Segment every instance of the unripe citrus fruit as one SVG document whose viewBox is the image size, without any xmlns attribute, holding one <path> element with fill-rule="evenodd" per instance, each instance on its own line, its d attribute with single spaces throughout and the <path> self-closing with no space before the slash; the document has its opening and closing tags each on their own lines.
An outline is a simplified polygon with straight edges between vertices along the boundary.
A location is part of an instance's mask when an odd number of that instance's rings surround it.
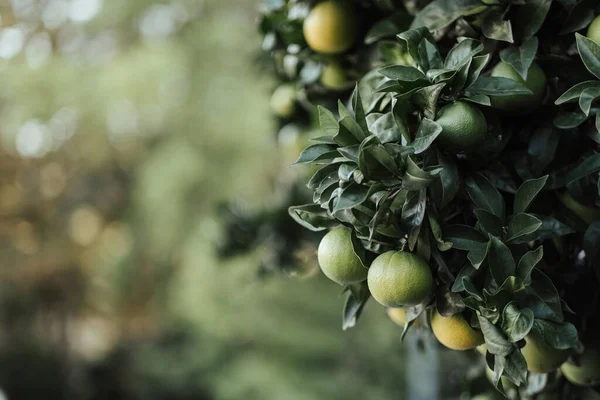
<svg viewBox="0 0 600 400">
<path fill-rule="evenodd" d="M 466 102 L 458 101 L 457 102 L 447 105 L 440 110 L 437 116 L 436 122 L 441 125 L 442 131 L 436 140 L 441 146 L 447 150 L 455 152 L 467 152 L 471 150 L 485 139 L 488 130 L 486 118 L 478 108 Z"/>
<path fill-rule="evenodd" d="M 406 322 L 406 312 L 404 308 L 387 308 L 386 310 L 387 314 L 392 321 L 398 325 L 402 327 L 404 327 L 404 326 Z M 413 325 L 414 326 L 420 326 L 420 324 L 419 320 L 414 320 Z"/>
<path fill-rule="evenodd" d="M 305 39 L 310 48 L 318 52 L 326 54 L 335 54 L 347 51 L 354 43 L 357 37 L 358 29 L 357 30 L 358 21 L 350 2 L 338 0 L 326 0 L 315 5 L 305 20 L 303 26 L 303 31 Z"/>
<path fill-rule="evenodd" d="M 339 63 L 332 62 L 325 65 L 322 70 L 321 75 L 320 81 L 323 86 L 328 89 L 336 91 L 343 90 L 348 87 L 348 80 L 345 71 Z"/>
<path fill-rule="evenodd" d="M 560 197 L 559 195 L 559 200 L 570 210 L 576 215 L 584 221 L 589 224 L 596 220 L 600 219 L 600 208 L 585 205 L 580 203 L 571 196 L 567 190 Z"/>
<path fill-rule="evenodd" d="M 433 315 L 431 322 L 432 331 L 440 343 L 449 348 L 455 350 L 465 350 L 472 349 L 484 343 L 484 339 L 483 335 L 480 331 L 474 330 L 460 313 L 447 317 L 443 317 L 436 309 Z"/>
<path fill-rule="evenodd" d="M 368 273 L 368 285 L 373 298 L 383 305 L 389 307 L 415 306 L 421 303 L 427 299 L 433 289 L 433 279 L 431 271 L 427 263 L 415 254 L 401 251 L 389 251 L 377 257 L 370 266 Z"/>
<path fill-rule="evenodd" d="M 600 16 L 597 16 L 592 22 L 589 26 L 587 32 L 587 37 L 592 40 L 598 44 L 600 44 Z"/>
<path fill-rule="evenodd" d="M 555 370 L 568 358 L 569 352 L 565 350 L 561 350 L 555 349 L 546 344 L 540 336 L 534 333 L 530 333 L 525 338 L 526 345 L 521 350 L 522 353 L 527 363 L 528 370 L 537 373 L 547 373 Z"/>
<path fill-rule="evenodd" d="M 337 283 L 343 285 L 360 282 L 366 279 L 368 270 L 363 266 L 359 258 L 354 252 L 351 239 L 351 231 L 349 228 L 341 227 L 332 230 L 326 234 L 320 242 L 317 255 L 319 264 L 323 272 L 328 278 Z"/>
<path fill-rule="evenodd" d="M 528 71 L 526 80 L 524 80 L 514 68 L 509 64 L 504 62 L 500 62 L 492 70 L 491 76 L 511 79 L 522 84 L 532 91 L 532 94 L 518 94 L 507 96 L 491 96 L 492 106 L 515 114 L 524 114 L 536 108 L 541 102 L 545 94 L 546 80 L 546 76 L 544 72 L 537 63 L 533 62 Z"/>
<path fill-rule="evenodd" d="M 280 117 L 285 118 L 291 117 L 294 112 L 296 104 L 296 90 L 294 84 L 283 84 L 276 88 L 271 97 L 270 105 L 273 112 Z"/>
<path fill-rule="evenodd" d="M 586 346 L 583 354 L 579 358 L 579 363 L 575 364 L 569 361 L 565 362 L 561 367 L 561 370 L 566 379 L 573 384 L 583 386 L 594 386 L 600 384 L 600 344 L 595 343 Z"/>
</svg>

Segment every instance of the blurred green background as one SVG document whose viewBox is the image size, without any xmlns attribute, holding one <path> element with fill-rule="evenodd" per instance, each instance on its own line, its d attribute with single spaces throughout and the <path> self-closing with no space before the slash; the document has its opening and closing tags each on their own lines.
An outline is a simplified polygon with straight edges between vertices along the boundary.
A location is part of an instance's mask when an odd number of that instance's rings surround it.
<svg viewBox="0 0 600 400">
<path fill-rule="evenodd" d="M 296 147 L 278 153 L 268 99 L 275 84 L 257 60 L 261 43 L 255 27 L 258 1 L 214 0 L 155 1 L 151 0 L 5 0 L 0 2 L 0 146 L 0 390 L 7 399 L 398 399 L 407 398 L 406 376 L 420 377 L 422 388 L 435 383 L 436 378 L 407 364 L 398 327 L 388 320 L 383 309 L 370 303 L 357 328 L 342 332 L 340 287 L 322 278 L 312 261 L 299 278 L 277 273 L 259 279 L 256 267 L 265 256 L 263 248 L 223 262 L 215 250 L 227 234 L 217 210 L 220 203 L 234 201 L 243 210 L 268 209 L 279 201 L 273 193 L 281 179 L 299 173 L 287 168 L 296 156 Z M 456 372 L 446 369 L 443 380 L 456 386 Z"/>
</svg>

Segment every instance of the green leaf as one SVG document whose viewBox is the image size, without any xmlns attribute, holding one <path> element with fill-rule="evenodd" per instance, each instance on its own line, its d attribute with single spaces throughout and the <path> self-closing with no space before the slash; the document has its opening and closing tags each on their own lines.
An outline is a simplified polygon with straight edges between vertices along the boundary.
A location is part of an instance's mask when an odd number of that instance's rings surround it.
<svg viewBox="0 0 600 400">
<path fill-rule="evenodd" d="M 577 329 L 570 323 L 566 322 L 559 323 L 537 319 L 535 319 L 533 326 L 532 331 L 536 333 L 546 344 L 552 348 L 560 350 L 565 350 L 577 347 L 579 341 Z"/>
<path fill-rule="evenodd" d="M 455 163 L 451 158 L 446 156 L 441 152 L 437 150 L 437 163 L 442 169 L 438 177 L 438 179 L 431 184 L 428 189 L 433 200 L 438 209 L 440 210 L 447 206 L 455 197 L 460 185 L 460 177 L 458 169 Z"/>
<path fill-rule="evenodd" d="M 479 174 L 473 176 L 466 179 L 465 182 L 469 196 L 476 205 L 477 207 L 488 211 L 497 216 L 502 221 L 504 220 L 505 210 L 505 205 L 503 197 L 493 185 L 486 178 Z"/>
<path fill-rule="evenodd" d="M 538 39 L 535 37 L 531 37 L 522 43 L 521 47 L 509 47 L 500 51 L 500 57 L 502 61 L 511 65 L 520 76 L 526 81 L 528 71 L 535 57 L 538 47 Z"/>
<path fill-rule="evenodd" d="M 362 101 L 360 94 L 358 83 L 356 83 L 355 88 L 352 94 L 351 98 L 351 102 L 356 122 L 359 126 L 366 137 L 369 131 L 367 126 L 366 117 Z"/>
<path fill-rule="evenodd" d="M 507 242 L 512 242 L 517 240 L 525 236 L 533 233 L 539 229 L 542 225 L 542 221 L 530 214 L 520 213 L 513 216 L 508 226 L 507 238 Z"/>
<path fill-rule="evenodd" d="M 395 161 L 383 145 L 382 145 L 377 136 L 373 135 L 361 142 L 359 150 L 359 167 L 368 179 L 378 173 L 379 166 L 382 166 L 390 172 L 395 173 L 398 168 Z"/>
<path fill-rule="evenodd" d="M 338 200 L 335 205 L 333 211 L 334 212 L 354 207 L 357 205 L 361 204 L 368 198 L 369 192 L 369 187 L 355 183 L 353 182 L 344 188 L 340 194 Z"/>
<path fill-rule="evenodd" d="M 586 256 L 588 263 L 594 265 L 600 258 L 600 221 L 595 221 L 587 228 L 584 234 L 583 241 L 583 246 Z"/>
<path fill-rule="evenodd" d="M 419 50 L 421 65 L 424 71 L 428 71 L 432 69 L 439 69 L 443 67 L 443 62 L 440 54 L 437 48 L 433 43 L 426 39 L 420 42 L 419 46 Z"/>
<path fill-rule="evenodd" d="M 430 32 L 426 27 L 422 26 L 414 26 L 414 20 L 412 25 L 411 23 L 411 29 L 403 32 L 397 35 L 398 40 L 401 42 L 408 51 L 408 52 L 415 62 L 420 63 L 419 45 L 423 39 L 427 39 L 433 43 L 434 40 Z"/>
<path fill-rule="evenodd" d="M 564 111 L 560 112 L 553 120 L 553 124 L 557 127 L 561 129 L 568 129 L 575 128 L 582 124 L 588 118 L 585 114 L 578 110 L 572 112 L 568 112 Z"/>
<path fill-rule="evenodd" d="M 409 232 L 408 237 L 409 249 L 413 251 L 418 238 L 422 223 L 424 219 L 426 204 L 426 197 L 425 190 L 418 191 L 412 191 L 408 193 L 406 200 L 402 208 L 402 222 Z"/>
<path fill-rule="evenodd" d="M 305 204 L 307 205 L 293 206 L 288 208 L 288 213 L 295 222 L 312 231 L 321 231 L 338 225 L 338 222 L 334 220 L 317 204 Z"/>
<path fill-rule="evenodd" d="M 367 136 L 367 135 L 356 121 L 351 117 L 345 116 L 347 117 L 342 118 L 340 122 L 340 128 L 344 128 L 356 139 L 358 143 L 362 142 Z M 365 124 L 366 127 L 366 121 Z"/>
<path fill-rule="evenodd" d="M 358 289 L 353 290 L 349 290 L 343 310 L 343 316 L 342 329 L 345 330 L 354 327 L 363 310 L 366 303 L 370 297 L 370 293 L 367 286 L 366 282 L 362 283 Z"/>
<path fill-rule="evenodd" d="M 532 311 L 526 308 L 520 310 L 515 302 L 510 302 L 505 307 L 502 314 L 502 329 L 508 338 L 513 343 L 523 339 L 528 334 L 532 327 L 534 322 L 534 316 Z"/>
<path fill-rule="evenodd" d="M 322 144 L 315 144 L 310 146 L 303 150 L 298 159 L 293 165 L 308 163 L 325 160 L 331 160 L 337 157 L 336 145 Z"/>
<path fill-rule="evenodd" d="M 384 38 L 392 37 L 408 29 L 413 18 L 407 13 L 403 11 L 399 11 L 388 17 L 374 24 L 369 30 L 365 36 L 364 42 L 368 45 L 376 42 Z"/>
<path fill-rule="evenodd" d="M 338 99 L 338 113 L 341 119 L 348 117 L 348 118 L 353 119 L 354 117 L 352 114 L 341 101 L 341 100 Z"/>
<path fill-rule="evenodd" d="M 563 25 L 559 34 L 563 35 L 568 33 L 572 33 L 583 29 L 591 23 L 595 16 L 594 8 L 596 4 L 596 0 L 580 0 L 574 4 L 571 8 L 566 20 Z"/>
<path fill-rule="evenodd" d="M 513 350 L 513 345 L 507 340 L 499 329 L 491 322 L 486 318 L 479 314 L 477 314 L 481 330 L 484 335 L 487 351 L 492 354 L 502 356 L 507 356 Z"/>
<path fill-rule="evenodd" d="M 513 20 L 514 24 L 515 34 L 523 40 L 527 39 L 536 34 L 541 27 L 549 11 L 552 1 L 553 0 L 528 0 L 525 4 L 517 8 L 516 15 Z"/>
<path fill-rule="evenodd" d="M 424 80 L 427 84 L 429 81 L 425 75 L 421 71 L 416 68 L 408 66 L 400 65 L 392 65 L 379 69 L 378 71 L 380 74 L 390 79 L 410 82 L 420 80 Z"/>
<path fill-rule="evenodd" d="M 490 212 L 486 210 L 482 209 L 476 209 L 473 211 L 478 221 L 485 232 L 495 236 L 502 236 L 502 223 L 499 218 Z"/>
<path fill-rule="evenodd" d="M 510 20 L 504 20 L 505 12 L 498 8 L 492 8 L 485 16 L 482 22 L 482 32 L 485 37 L 495 40 L 512 43 L 514 42 L 511 24 Z"/>
<path fill-rule="evenodd" d="M 437 112 L 438 102 L 439 97 L 446 84 L 447 83 L 440 83 L 424 87 L 414 92 L 414 93 L 411 97 L 411 101 L 416 105 L 423 109 L 423 113 L 425 117 L 434 120 Z"/>
<path fill-rule="evenodd" d="M 431 214 L 432 213 L 427 213 L 429 224 L 431 229 L 431 233 L 435 240 L 438 250 L 442 251 L 446 251 L 452 248 L 452 243 L 444 241 L 442 232 L 439 223 Z"/>
<path fill-rule="evenodd" d="M 600 96 L 600 88 L 596 87 L 594 88 L 589 88 L 583 91 L 580 97 L 579 102 L 579 106 L 583 113 L 587 116 L 589 116 L 591 107 L 593 102 Z"/>
<path fill-rule="evenodd" d="M 515 384 L 520 385 L 528 381 L 528 377 L 527 364 L 525 359 L 520 350 L 514 349 L 506 359 L 504 367 L 504 372 Z"/>
<path fill-rule="evenodd" d="M 339 129 L 339 125 L 336 119 L 332 113 L 327 109 L 321 106 L 317 106 L 318 113 L 319 119 L 319 123 L 322 131 L 325 135 L 335 137 L 338 133 Z"/>
<path fill-rule="evenodd" d="M 489 241 L 481 245 L 477 248 L 470 251 L 467 255 L 467 257 L 474 269 L 479 269 L 483 263 L 489 253 L 491 245 L 491 241 Z"/>
<path fill-rule="evenodd" d="M 549 124 L 545 124 L 545 125 L 535 130 L 529 142 L 528 149 L 528 153 L 532 171 L 535 176 L 540 175 L 550 164 L 554 160 L 560 136 L 558 129 Z"/>
<path fill-rule="evenodd" d="M 597 172 L 600 171 L 600 154 L 596 153 L 588 157 L 575 167 L 550 175 L 545 189 L 554 190 L 565 186 L 575 181 Z"/>
<path fill-rule="evenodd" d="M 548 177 L 547 175 L 537 179 L 533 179 L 525 181 L 519 188 L 516 193 L 513 205 L 513 213 L 515 214 L 522 213 L 526 212 L 529 207 L 536 197 L 540 192 L 543 188 L 546 183 Z"/>
<path fill-rule="evenodd" d="M 531 284 L 527 289 L 528 297 L 524 305 L 532 310 L 536 318 L 557 322 L 563 322 L 563 316 L 562 307 L 558 293 L 551 280 L 545 274 L 535 268 L 531 275 L 532 277 Z"/>
<path fill-rule="evenodd" d="M 513 240 L 513 244 L 527 243 L 536 240 L 542 241 L 566 235 L 574 232 L 569 226 L 552 217 L 542 215 L 534 214 L 542 223 L 539 229 L 534 234 L 526 235 L 519 239 Z"/>
<path fill-rule="evenodd" d="M 436 178 L 437 175 L 440 171 L 440 169 L 429 172 L 422 169 L 415 163 L 412 157 L 407 157 L 407 168 L 402 180 L 402 188 L 409 190 L 419 190 L 427 188 Z"/>
<path fill-rule="evenodd" d="M 344 147 L 338 147 L 337 150 L 338 153 L 349 160 L 357 164 L 358 164 L 359 160 L 359 151 L 360 145 L 356 144 L 357 145 L 353 145 Z"/>
<path fill-rule="evenodd" d="M 600 46 L 590 39 L 576 32 L 576 37 L 577 47 L 581 58 L 586 68 L 595 76 L 600 79 Z"/>
<path fill-rule="evenodd" d="M 453 22 L 462 17 L 479 13 L 488 7 L 479 0 L 435 0 L 418 12 L 410 28 L 415 28 L 425 26 L 432 30 L 436 30 L 444 28 Z"/>
<path fill-rule="evenodd" d="M 471 60 L 476 55 L 480 53 L 484 49 L 483 45 L 480 41 L 468 38 L 466 38 L 457 44 L 449 51 L 444 63 L 444 68 L 448 69 L 455 70 Z"/>
<path fill-rule="evenodd" d="M 487 64 L 490 58 L 489 53 L 484 55 L 478 56 L 473 57 L 469 70 L 467 79 L 465 83 L 465 87 L 471 86 L 479 77 L 481 73 Z"/>
<path fill-rule="evenodd" d="M 584 91 L 590 88 L 600 88 L 600 81 L 594 80 L 592 81 L 587 81 L 581 82 L 575 85 L 563 93 L 555 102 L 556 106 L 561 104 L 566 103 L 576 102 Z"/>
<path fill-rule="evenodd" d="M 307 185 L 309 189 L 315 189 L 321 182 L 325 177 L 334 172 L 339 168 L 339 164 L 332 163 L 325 166 L 316 171 L 309 181 Z"/>
<path fill-rule="evenodd" d="M 435 139 L 442 131 L 442 127 L 436 122 L 427 118 L 423 118 L 420 123 L 414 140 L 411 144 L 411 146 L 414 150 L 415 154 L 421 153 L 428 149 Z"/>
<path fill-rule="evenodd" d="M 491 243 L 488 258 L 491 274 L 494 280 L 499 284 L 503 283 L 508 277 L 515 275 L 515 264 L 514 259 L 510 250 L 505 244 L 496 237 L 492 236 L 490 237 Z"/>
<path fill-rule="evenodd" d="M 516 271 L 516 276 L 523 280 L 524 285 L 528 286 L 531 282 L 531 274 L 533 270 L 536 266 L 542 260 L 543 254 L 543 246 L 540 245 L 536 250 L 533 250 L 526 253 L 521 257 L 518 263 Z"/>
<path fill-rule="evenodd" d="M 530 95 L 534 93 L 524 85 L 512 79 L 500 77 L 482 76 L 477 79 L 474 83 L 470 85 L 467 89 L 470 93 L 494 96 L 509 96 L 521 94 L 526 94 Z"/>
<path fill-rule="evenodd" d="M 471 251 L 480 249 L 486 246 L 488 239 L 482 234 L 470 226 L 462 225 L 450 225 L 445 228 L 443 232 L 445 241 L 452 243 L 454 249 Z"/>
</svg>

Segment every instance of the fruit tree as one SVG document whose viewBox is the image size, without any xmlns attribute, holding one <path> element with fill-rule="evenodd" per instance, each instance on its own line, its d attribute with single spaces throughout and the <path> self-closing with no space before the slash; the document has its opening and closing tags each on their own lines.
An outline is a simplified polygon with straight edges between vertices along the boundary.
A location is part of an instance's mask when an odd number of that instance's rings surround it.
<svg viewBox="0 0 600 400">
<path fill-rule="evenodd" d="M 328 231 L 318 247 L 318 262 L 325 275 L 342 286 L 346 294 L 343 328 L 353 327 L 370 298 L 386 307 L 405 334 L 410 329 L 435 336 L 442 345 L 459 352 L 477 348 L 483 353 L 493 385 L 510 398 L 533 398 L 549 390 L 563 398 L 599 398 L 593 387 L 600 379 L 598 352 L 600 289 L 600 6 L 595 0 L 439 0 L 427 1 L 363 0 L 265 1 L 259 22 L 266 59 L 279 83 L 271 100 L 282 132 L 294 125 L 301 133 L 318 124 L 321 132 L 300 154 L 295 164 L 312 164 L 305 204 L 293 204 L 288 212 L 299 225 L 313 232 Z"/>
</svg>

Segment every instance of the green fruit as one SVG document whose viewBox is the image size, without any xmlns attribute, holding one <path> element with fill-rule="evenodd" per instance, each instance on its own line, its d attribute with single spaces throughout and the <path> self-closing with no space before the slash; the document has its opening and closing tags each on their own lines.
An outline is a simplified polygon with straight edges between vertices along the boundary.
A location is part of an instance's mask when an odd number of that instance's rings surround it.
<svg viewBox="0 0 600 400">
<path fill-rule="evenodd" d="M 331 90 L 338 91 L 348 88 L 348 80 L 346 76 L 345 72 L 341 65 L 337 63 L 328 63 L 322 69 L 320 81 L 322 85 L 326 88 Z"/>
<path fill-rule="evenodd" d="M 567 208 L 584 221 L 589 224 L 595 221 L 600 219 L 600 208 L 588 206 L 580 203 L 571 196 L 568 191 L 565 191 L 559 198 L 562 204 L 566 206 Z"/>
<path fill-rule="evenodd" d="M 504 62 L 500 62 L 492 70 L 491 76 L 511 79 L 524 85 L 534 93 L 530 94 L 521 94 L 506 96 L 491 96 L 492 106 L 514 114 L 525 114 L 536 108 L 541 102 L 545 94 L 546 80 L 546 76 L 544 72 L 537 63 L 533 62 L 528 71 L 526 80 L 524 80 L 514 68 L 509 64 Z"/>
<path fill-rule="evenodd" d="M 565 350 L 561 350 L 555 349 L 546 344 L 540 336 L 534 333 L 530 333 L 525 338 L 526 345 L 521 350 L 522 353 L 527 363 L 528 370 L 537 373 L 548 373 L 553 371 L 559 367 L 569 356 L 569 352 Z"/>
<path fill-rule="evenodd" d="M 597 16 L 591 23 L 588 28 L 587 33 L 587 37 L 595 42 L 600 45 L 600 16 Z"/>
<path fill-rule="evenodd" d="M 461 314 L 455 314 L 449 317 L 443 317 L 436 309 L 431 320 L 431 327 L 435 337 L 445 346 L 453 350 L 466 350 L 476 348 L 484 343 L 484 338 L 481 332 L 473 329 Z"/>
<path fill-rule="evenodd" d="M 455 152 L 467 152 L 471 150 L 483 141 L 486 137 L 488 128 L 486 119 L 482 112 L 476 107 L 466 102 L 458 101 L 442 108 L 438 113 L 436 122 L 442 126 L 442 131 L 436 140 L 441 146 L 447 150 Z"/>
<path fill-rule="evenodd" d="M 341 285 L 345 285 L 364 281 L 367 277 L 368 270 L 362 264 L 360 259 L 354 252 L 351 239 L 351 229 L 343 227 L 334 229 L 327 233 L 320 242 L 317 255 L 319 264 L 324 274 L 333 281 Z"/>
<path fill-rule="evenodd" d="M 583 353 L 578 359 L 578 365 L 568 361 L 561 365 L 561 370 L 566 379 L 573 384 L 581 386 L 594 386 L 600 384 L 600 344 L 591 344 L 585 347 L 585 351 Z"/>
<path fill-rule="evenodd" d="M 274 91 L 271 97 L 270 105 L 273 112 L 277 115 L 282 118 L 288 118 L 292 116 L 295 110 L 296 102 L 296 87 L 292 84 L 282 84 Z"/>
<path fill-rule="evenodd" d="M 342 53 L 350 49 L 357 39 L 358 33 L 358 21 L 350 2 L 338 0 L 326 0 L 315 5 L 305 20 L 303 26 L 303 31 L 305 39 L 310 48 L 317 52 L 325 54 L 335 54 Z"/>
<path fill-rule="evenodd" d="M 414 306 L 420 304 L 427 299 L 433 289 L 433 279 L 431 271 L 427 263 L 415 254 L 401 251 L 389 251 L 377 257 L 370 266 L 368 273 L 368 285 L 371 293 L 375 300 L 385 306 L 394 308 L 406 306 Z"/>
</svg>

